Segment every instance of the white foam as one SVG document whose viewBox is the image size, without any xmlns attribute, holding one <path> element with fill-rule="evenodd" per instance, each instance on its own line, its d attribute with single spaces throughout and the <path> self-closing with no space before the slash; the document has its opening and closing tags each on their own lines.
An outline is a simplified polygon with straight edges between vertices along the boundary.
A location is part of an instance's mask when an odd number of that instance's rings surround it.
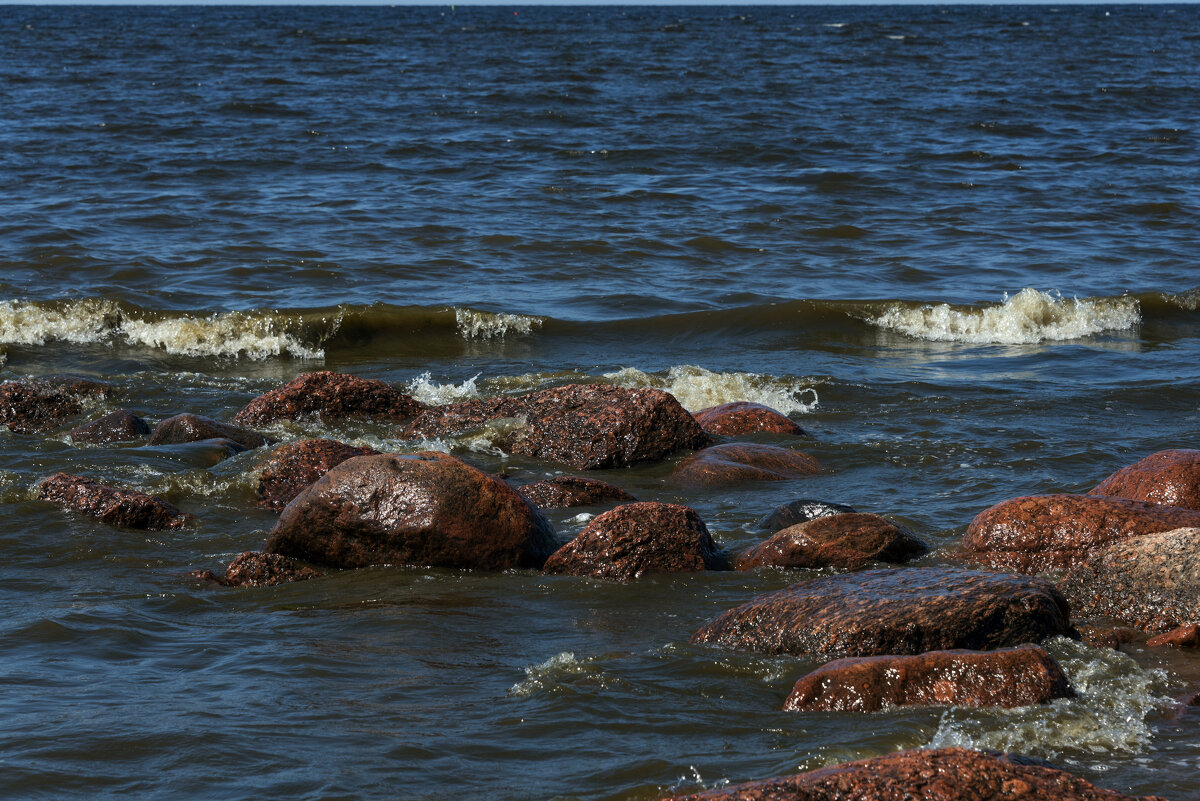
<svg viewBox="0 0 1200 801">
<path fill-rule="evenodd" d="M 478 398 L 480 393 L 476 384 L 479 373 L 459 384 L 450 383 L 442 384 L 433 381 L 431 373 L 427 371 L 413 378 L 408 385 L 406 392 L 416 399 L 428 405 L 440 405 Z"/>
<path fill-rule="evenodd" d="M 121 322 L 121 311 L 115 302 L 99 299 L 85 299 L 53 304 L 30 303 L 13 300 L 0 301 L 0 342 L 9 344 L 42 345 L 51 340 L 59 340 L 77 343 L 88 343 L 100 341 L 111 335 Z"/>
<path fill-rule="evenodd" d="M 604 378 L 612 383 L 629 388 L 652 387 L 666 390 L 676 397 L 684 408 L 694 411 L 734 401 L 758 402 L 784 414 L 813 412 L 817 407 L 819 400 L 816 389 L 797 380 L 746 372 L 714 372 L 698 366 L 683 365 L 670 368 L 666 375 L 652 374 L 630 367 L 614 372 L 604 374 Z"/>
<path fill-rule="evenodd" d="M 562 652 L 538 664 L 527 666 L 525 670 L 525 679 L 513 685 L 509 691 L 510 695 L 525 697 L 552 690 L 564 678 L 581 675 L 587 672 L 585 664 L 576 659 L 575 654 L 570 652 Z"/>
<path fill-rule="evenodd" d="M 1129 330 L 1141 322 L 1140 307 L 1136 299 L 1129 297 L 1066 300 L 1057 293 L 1041 292 L 1032 288 L 1026 288 L 1010 298 L 1006 293 L 1000 305 L 978 308 L 952 306 L 948 304 L 928 305 L 917 308 L 894 306 L 876 317 L 866 319 L 873 325 L 924 340 L 983 344 L 1033 344 L 1045 341 L 1060 341 L 1078 339 L 1108 331 Z"/>
<path fill-rule="evenodd" d="M 492 313 L 460 308 L 454 308 L 459 333 L 466 339 L 489 339 L 502 338 L 511 333 L 518 334 L 529 334 L 543 324 L 544 320 L 538 317 L 504 313 Z"/>
</svg>

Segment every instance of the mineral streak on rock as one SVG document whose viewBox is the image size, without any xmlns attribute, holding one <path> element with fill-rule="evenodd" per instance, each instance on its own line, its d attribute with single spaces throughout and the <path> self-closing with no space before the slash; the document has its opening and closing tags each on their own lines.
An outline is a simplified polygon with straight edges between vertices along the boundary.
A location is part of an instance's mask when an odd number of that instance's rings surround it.
<svg viewBox="0 0 1200 801">
<path fill-rule="evenodd" d="M 226 439 L 245 449 L 252 449 L 268 444 L 269 440 L 260 433 L 244 428 L 227 424 L 202 416 L 189 413 L 183 413 L 163 420 L 155 428 L 148 441 L 148 445 L 162 445 L 186 443 L 212 439 Z"/>
<path fill-rule="evenodd" d="M 704 431 L 712 435 L 723 436 L 738 436 L 757 433 L 764 433 L 807 436 L 806 432 L 797 424 L 785 415 L 762 404 L 743 401 L 738 401 L 707 408 L 696 412 L 693 415 Z"/>
<path fill-rule="evenodd" d="M 80 425 L 68 432 L 68 436 L 74 443 L 95 444 L 136 440 L 144 437 L 152 431 L 145 421 L 130 410 L 119 410 L 110 413 L 96 420 Z"/>
<path fill-rule="evenodd" d="M 260 475 L 257 491 L 259 504 L 275 511 L 280 511 L 299 494 L 333 467 L 351 458 L 379 453 L 372 448 L 354 446 L 328 439 L 315 439 L 295 442 L 280 446 L 274 450 Z"/>
<path fill-rule="evenodd" d="M 316 415 L 328 420 L 339 420 L 349 418 L 365 418 L 398 422 L 415 416 L 425 409 L 425 405 L 385 382 L 328 371 L 319 371 L 305 374 L 251 401 L 235 416 L 235 422 L 244 425 L 264 425 L 278 419 L 293 419 Z"/>
<path fill-rule="evenodd" d="M 675 483 L 695 487 L 718 486 L 750 481 L 779 481 L 800 478 L 816 474 L 820 471 L 820 464 L 816 459 L 802 452 L 776 446 L 752 443 L 727 443 L 709 447 L 688 456 L 677 464 L 670 477 Z"/>
<path fill-rule="evenodd" d="M 57 427 L 71 417 L 83 413 L 83 399 L 107 396 L 109 389 L 105 385 L 88 380 L 66 377 L 46 377 L 0 383 L 0 422 L 6 425 L 12 432 L 25 434 L 41 433 Z"/>
<path fill-rule="evenodd" d="M 162 499 L 133 490 L 110 487 L 90 478 L 62 473 L 57 473 L 47 478 L 39 485 L 38 498 L 58 504 L 66 508 L 95 518 L 108 525 L 139 529 L 157 530 L 181 528 L 195 519 Z"/>
<path fill-rule="evenodd" d="M 928 551 L 928 546 L 908 530 L 876 515 L 859 513 L 847 513 L 821 517 L 795 525 L 777 532 L 765 541 L 747 551 L 736 560 L 736 568 L 741 571 L 766 566 L 786 568 L 809 568 L 832 567 L 855 570 L 877 561 L 896 563 L 905 562 Z"/>
<path fill-rule="evenodd" d="M 558 476 L 553 478 L 524 485 L 518 488 L 518 492 L 539 508 L 567 508 L 581 506 L 590 506 L 613 502 L 624 503 L 637 501 L 637 499 L 624 490 L 610 483 L 588 478 L 573 476 Z"/>
<path fill-rule="evenodd" d="M 1152 454 L 1108 477 L 1089 493 L 1093 495 L 1114 496 L 1157 503 L 1200 511 L 1200 450 L 1186 449 L 1171 449 Z"/>
<path fill-rule="evenodd" d="M 756 528 L 772 533 L 794 525 L 825 516 L 847 513 L 854 513 L 858 510 L 846 505 L 808 499 L 801 499 L 780 506 L 756 522 Z"/>
</svg>

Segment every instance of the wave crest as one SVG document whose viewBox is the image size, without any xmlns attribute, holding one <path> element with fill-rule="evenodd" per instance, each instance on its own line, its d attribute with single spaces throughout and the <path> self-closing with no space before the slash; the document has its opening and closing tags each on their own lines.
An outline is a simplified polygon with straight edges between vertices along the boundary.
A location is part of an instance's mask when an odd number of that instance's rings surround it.
<svg viewBox="0 0 1200 801">
<path fill-rule="evenodd" d="M 652 387 L 670 392 L 684 408 L 694 411 L 734 401 L 749 401 L 763 404 L 784 414 L 812 412 L 817 408 L 819 401 L 816 389 L 797 380 L 747 372 L 714 372 L 698 366 L 682 365 L 670 368 L 666 375 L 652 374 L 630 367 L 604 374 L 604 378 L 612 383 L 629 388 Z"/>
</svg>

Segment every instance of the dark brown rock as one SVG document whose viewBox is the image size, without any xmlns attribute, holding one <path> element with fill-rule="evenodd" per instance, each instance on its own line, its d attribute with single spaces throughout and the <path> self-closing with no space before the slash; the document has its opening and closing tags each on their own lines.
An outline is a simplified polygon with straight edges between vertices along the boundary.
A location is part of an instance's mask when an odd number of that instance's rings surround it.
<svg viewBox="0 0 1200 801">
<path fill-rule="evenodd" d="M 226 586 L 246 586 L 251 587 L 272 586 L 315 578 L 323 574 L 288 557 L 272 553 L 244 552 L 236 557 L 227 568 L 224 576 L 218 576 L 208 570 L 197 571 L 191 574 L 193 578 Z"/>
<path fill-rule="evenodd" d="M 971 523 L 963 540 L 965 557 L 993 567 L 1032 573 L 1068 568 L 1078 563 L 1090 551 L 1119 540 L 1182 527 L 1200 525 L 1200 512 L 1129 499 L 1086 495 L 1057 494 L 1014 498 L 996 505 L 979 514 Z"/>
<path fill-rule="evenodd" d="M 764 405 L 752 402 L 738 401 L 707 408 L 692 414 L 705 432 L 718 436 L 738 436 L 757 433 L 762 433 L 807 436 L 806 432 L 797 424 L 785 415 Z"/>
<path fill-rule="evenodd" d="M 846 505 L 808 499 L 802 499 L 779 506 L 756 523 L 757 528 L 772 533 L 794 525 L 827 516 L 846 513 L 856 513 L 855 509 Z"/>
<path fill-rule="evenodd" d="M 150 433 L 150 427 L 142 418 L 128 410 L 118 410 L 95 420 L 72 429 L 68 434 L 73 442 L 87 444 L 101 444 L 141 439 Z"/>
<path fill-rule="evenodd" d="M 260 505 L 279 512 L 299 494 L 333 467 L 350 458 L 379 453 L 372 448 L 354 446 L 328 439 L 315 439 L 295 442 L 280 446 L 274 450 L 260 475 L 257 491 Z"/>
<path fill-rule="evenodd" d="M 155 428 L 147 444 L 152 445 L 164 445 L 194 442 L 211 439 L 223 439 L 228 440 L 245 449 L 253 449 L 267 444 L 270 440 L 261 434 L 241 427 L 225 424 L 207 417 L 188 413 L 184 413 L 163 420 Z"/>
<path fill-rule="evenodd" d="M 799 478 L 819 473 L 820 465 L 816 459 L 799 451 L 770 445 L 751 443 L 729 443 L 713 446 L 689 455 L 676 466 L 671 475 L 673 482 L 690 486 L 717 486 L 749 481 L 779 481 Z"/>
<path fill-rule="evenodd" d="M 1180 507 L 1200 511 L 1200 450 L 1182 449 L 1171 449 L 1152 454 L 1133 464 L 1118 471 L 1106 479 L 1088 494 L 1114 496 Z"/>
<path fill-rule="evenodd" d="M 57 472 L 39 485 L 38 498 L 58 504 L 66 508 L 95 518 L 109 525 L 140 529 L 158 530 L 179 528 L 188 524 L 193 518 L 162 499 L 136 491 L 111 487 L 89 478 Z"/>
<path fill-rule="evenodd" d="M 766 566 L 785 568 L 811 568 L 834 567 L 852 570 L 860 569 L 876 561 L 899 563 L 905 562 L 928 551 L 928 546 L 907 529 L 873 514 L 850 513 L 822 517 L 781 530 L 765 541 L 747 551 L 736 560 L 735 569 L 746 570 Z"/>
<path fill-rule="evenodd" d="M 691 795 L 672 797 L 671 801 L 858 801 L 1057 801 L 1166 801 L 1158 796 L 1135 797 L 1098 787 L 1083 779 L 1061 770 L 1020 757 L 953 748 L 904 751 L 823 768 L 805 773 L 745 783 Z"/>
<path fill-rule="evenodd" d="M 551 526 L 533 506 L 505 483 L 445 453 L 425 452 L 409 455 L 384 454 L 355 457 L 338 464 L 300 494 L 283 511 L 268 539 L 266 550 L 310 562 L 340 567 L 394 564 L 494 570 L 522 567 L 540 567 L 558 545 Z"/>
<path fill-rule="evenodd" d="M 518 492 L 539 508 L 563 508 L 598 505 L 613 502 L 624 503 L 637 501 L 637 499 L 621 488 L 603 481 L 575 476 L 559 476 L 554 478 L 527 484 L 518 488 Z"/>
<path fill-rule="evenodd" d="M 1123 626 L 1100 625 L 1095 623 L 1077 623 L 1075 625 L 1081 637 L 1081 641 L 1093 646 L 1118 650 L 1124 645 L 1137 642 L 1143 642 L 1147 639 L 1145 632 Z"/>
<path fill-rule="evenodd" d="M 84 409 L 84 399 L 105 397 L 109 391 L 105 385 L 87 380 L 67 377 L 47 377 L 0 383 L 0 422 L 16 433 L 40 433 L 56 428 L 70 418 L 82 413 Z"/>
<path fill-rule="evenodd" d="M 798 680 L 782 708 L 786 711 L 840 711 L 873 712 L 899 707 L 944 705 L 1009 708 L 1047 703 L 1056 698 L 1075 697 L 1061 666 L 1040 647 L 1025 645 L 992 651 L 951 650 L 904 656 L 889 655 L 843 659 L 828 663 Z"/>
<path fill-rule="evenodd" d="M 1200 625 L 1193 623 L 1178 627 L 1162 634 L 1149 638 L 1146 643 L 1149 647 L 1170 647 L 1191 648 L 1200 647 Z"/>
<path fill-rule="evenodd" d="M 726 565 L 703 522 L 694 510 L 682 505 L 650 502 L 640 502 L 617 507 L 594 518 L 580 534 L 553 554 L 543 567 L 546 572 L 586 576 L 618 581 L 630 581 L 648 572 L 695 572 L 708 569 L 724 569 Z"/>
<path fill-rule="evenodd" d="M 235 422 L 242 425 L 264 425 L 278 419 L 294 419 L 310 416 L 319 416 L 328 420 L 339 420 L 349 418 L 365 418 L 398 422 L 417 415 L 426 408 L 423 404 L 385 382 L 327 371 L 319 371 L 301 375 L 280 387 L 254 399 L 236 415 Z"/>
<path fill-rule="evenodd" d="M 514 453 L 552 460 L 580 469 L 620 467 L 645 461 L 657 461 L 680 450 L 704 447 L 710 439 L 670 393 L 650 388 L 631 390 L 616 386 L 575 384 L 553 388 L 517 396 L 504 396 L 436 407 L 416 417 L 400 434 L 407 438 L 429 438 L 452 435 L 484 426 L 494 420 L 516 418 L 525 422 L 508 448 Z"/>
<path fill-rule="evenodd" d="M 908 568 L 849 573 L 802 582 L 760 597 L 728 611 L 699 630 L 690 641 L 771 654 L 826 655 L 833 657 L 891 654 L 898 655 L 959 648 L 985 650 L 1037 642 L 1054 635 L 1074 636 L 1066 601 L 1050 582 L 1029 576 L 997 574 L 949 568 Z"/>
</svg>

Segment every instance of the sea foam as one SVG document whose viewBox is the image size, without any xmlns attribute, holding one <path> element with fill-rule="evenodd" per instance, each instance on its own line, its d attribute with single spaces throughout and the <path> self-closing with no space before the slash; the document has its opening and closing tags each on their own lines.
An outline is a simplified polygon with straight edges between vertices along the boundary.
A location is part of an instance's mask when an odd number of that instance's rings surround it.
<svg viewBox="0 0 1200 801">
<path fill-rule="evenodd" d="M 491 339 L 502 338 L 509 334 L 529 334 L 543 324 L 544 320 L 538 317 L 505 313 L 493 313 L 455 307 L 456 324 L 461 335 L 467 339 Z"/>
<path fill-rule="evenodd" d="M 796 379 L 745 372 L 714 372 L 698 366 L 682 365 L 670 368 L 665 375 L 645 372 L 636 368 L 628 367 L 602 376 L 609 382 L 629 388 L 653 387 L 669 391 L 687 410 L 694 411 L 734 401 L 748 401 L 764 404 L 784 414 L 812 412 L 819 404 L 816 390 Z"/>
</svg>

